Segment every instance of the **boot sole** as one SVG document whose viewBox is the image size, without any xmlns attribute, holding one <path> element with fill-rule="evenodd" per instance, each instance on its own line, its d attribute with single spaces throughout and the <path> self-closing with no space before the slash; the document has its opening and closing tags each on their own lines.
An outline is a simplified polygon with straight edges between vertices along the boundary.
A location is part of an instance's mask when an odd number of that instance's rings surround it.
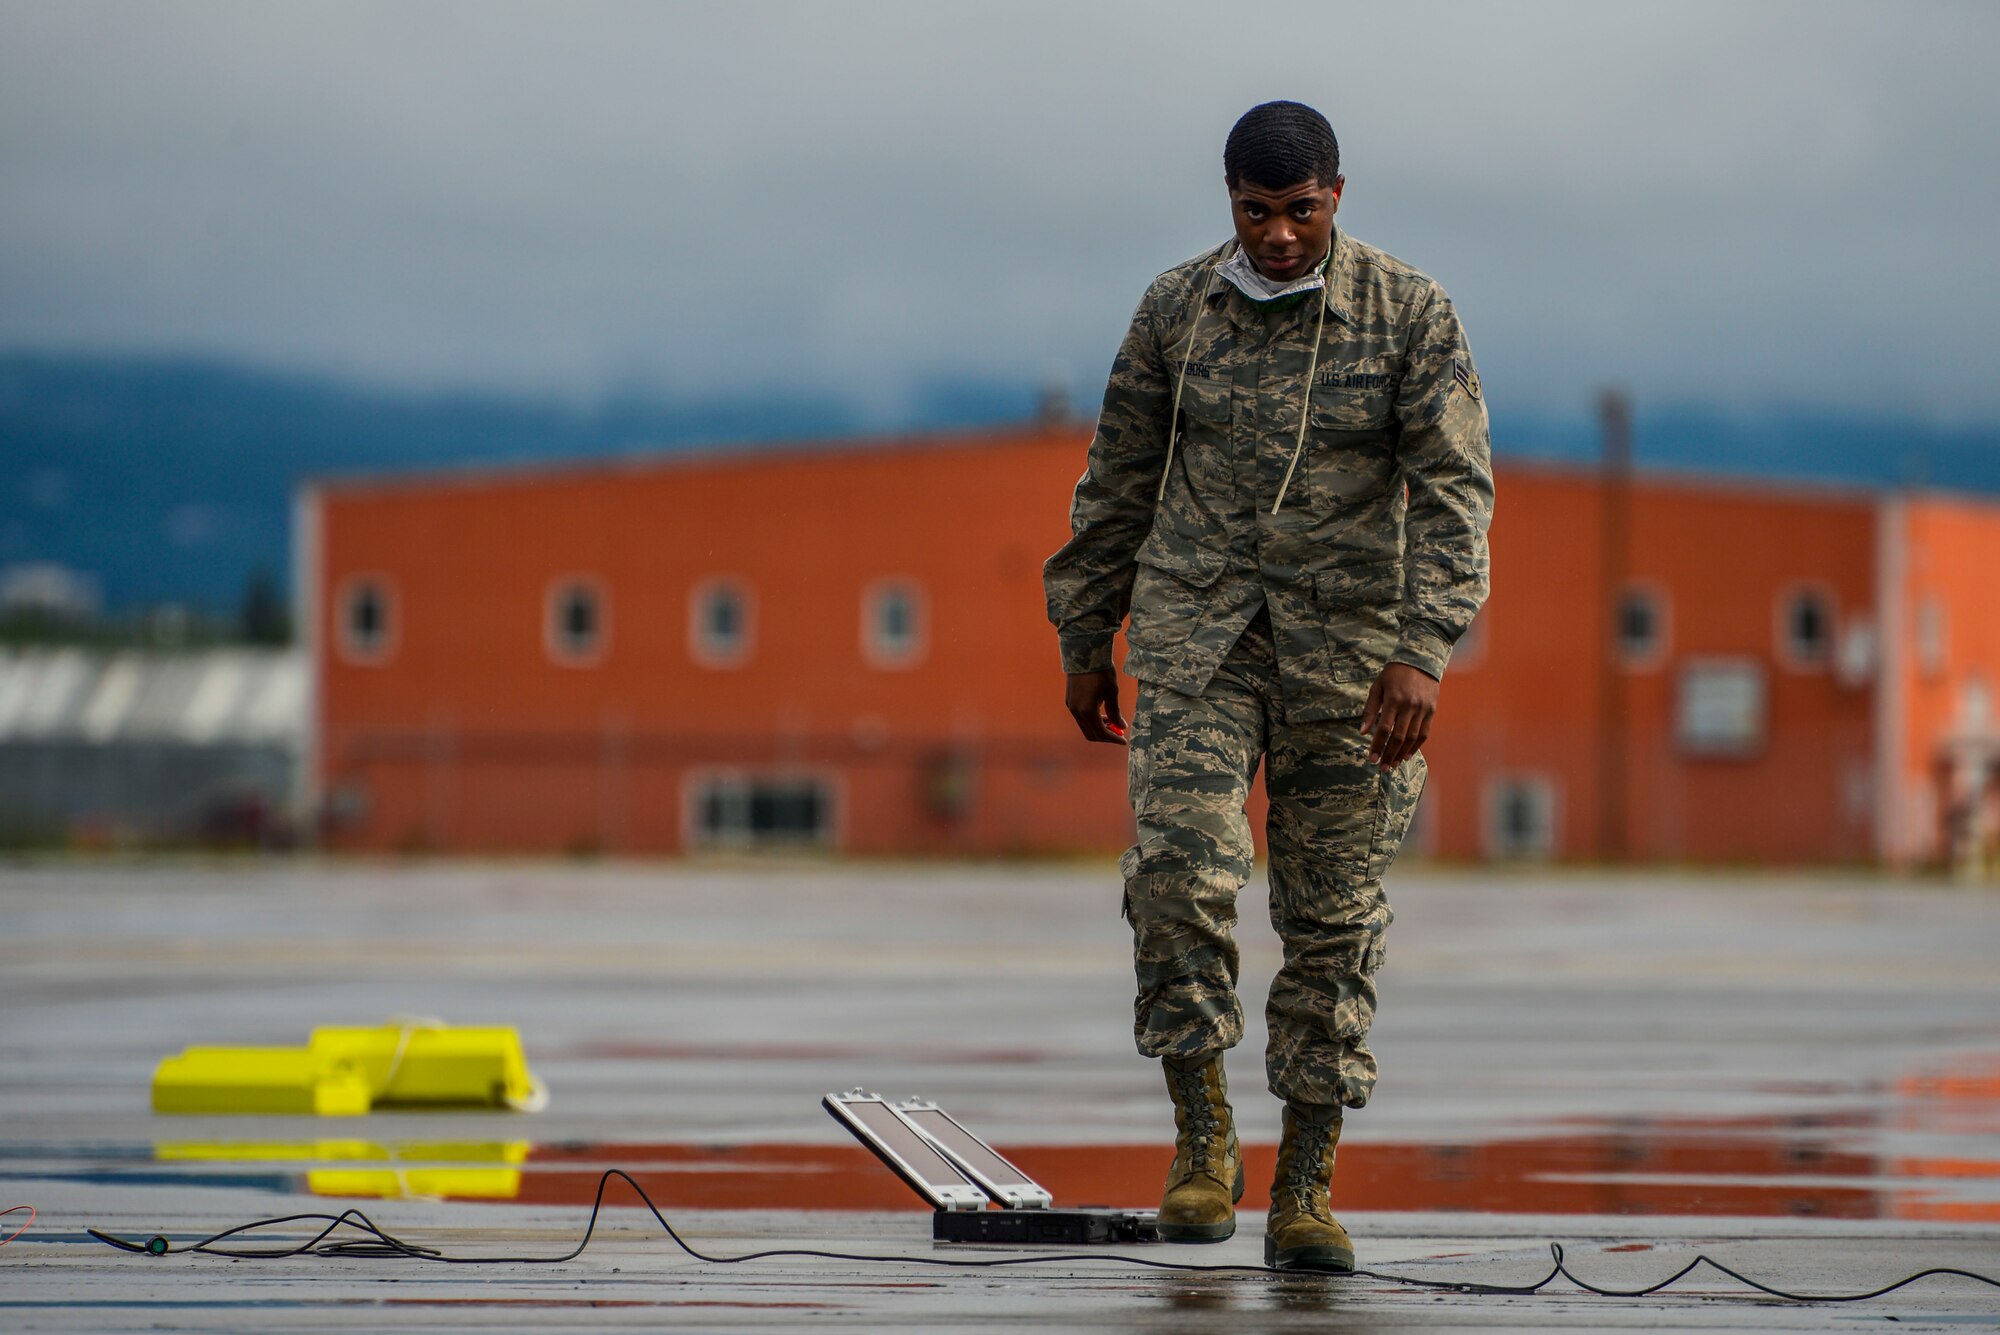
<svg viewBox="0 0 2000 1335">
<path fill-rule="evenodd" d="M 1274 1239 L 1266 1236 L 1264 1252 L 1266 1266 L 1280 1270 L 1295 1270 L 1334 1273 L 1351 1273 L 1356 1266 L 1353 1250 L 1323 1245 L 1310 1245 L 1281 1249 L 1276 1247 Z"/>
<path fill-rule="evenodd" d="M 1236 1223 L 1233 1218 L 1218 1224 L 1174 1224 L 1156 1223 L 1155 1227 L 1162 1240 L 1173 1242 L 1217 1242 L 1229 1239 L 1235 1233 Z M 1233 1189 L 1232 1203 L 1240 1202 L 1245 1190 L 1245 1175 L 1239 1158 L 1238 1168 Z"/>
</svg>

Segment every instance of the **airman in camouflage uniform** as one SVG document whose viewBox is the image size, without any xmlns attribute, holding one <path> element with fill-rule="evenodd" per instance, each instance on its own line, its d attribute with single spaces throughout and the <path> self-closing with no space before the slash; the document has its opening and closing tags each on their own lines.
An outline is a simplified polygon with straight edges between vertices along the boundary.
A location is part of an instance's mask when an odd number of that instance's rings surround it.
<svg viewBox="0 0 2000 1335">
<path fill-rule="evenodd" d="M 1230 241 L 1160 275 L 1144 294 L 1116 357 L 1072 509 L 1072 539 L 1045 564 L 1046 596 L 1079 724 L 1097 741 L 1119 736 L 1112 640 L 1129 613 L 1125 670 L 1141 683 L 1131 723 L 1129 781 L 1138 839 L 1123 857 L 1124 911 L 1135 933 L 1137 1047 L 1169 1062 L 1169 1082 L 1241 1040 L 1235 900 L 1251 869 L 1253 840 L 1243 806 L 1260 760 L 1266 768 L 1271 919 L 1284 943 L 1284 961 L 1267 1000 L 1269 1088 L 1337 1134 L 1340 1109 L 1366 1104 L 1377 1074 L 1367 1043 L 1390 908 L 1381 887 L 1422 789 L 1430 703 L 1398 710 L 1387 698 L 1432 700 L 1451 651 L 1487 594 L 1486 532 L 1493 502 L 1486 410 L 1462 327 L 1442 288 L 1416 269 L 1333 228 L 1328 208 L 1324 260 L 1285 284 L 1286 243 Z M 1242 189 L 1282 206 L 1287 192 L 1258 177 Z M 1226 1190 L 1232 1131 L 1208 1170 Z M 1230 180 L 1243 238 L 1243 191 Z"/>
</svg>

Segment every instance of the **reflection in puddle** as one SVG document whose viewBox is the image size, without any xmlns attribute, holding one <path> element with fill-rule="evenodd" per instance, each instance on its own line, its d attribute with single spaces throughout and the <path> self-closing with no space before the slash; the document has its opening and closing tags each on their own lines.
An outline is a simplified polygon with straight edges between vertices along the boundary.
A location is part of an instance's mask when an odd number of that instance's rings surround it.
<svg viewBox="0 0 2000 1335">
<path fill-rule="evenodd" d="M 1232 1302 L 1232 1293 L 1230 1287 L 1217 1279 L 1169 1272 L 1158 1277 L 1156 1293 L 1167 1306 L 1183 1312 L 1217 1311 L 1229 1308 Z"/>
<path fill-rule="evenodd" d="M 1844 1116 L 1788 1119 L 1672 1119 L 1460 1145 L 1354 1141 L 1341 1146 L 1335 1202 L 1343 1210 L 1647 1216 L 1714 1216 L 2000 1220 L 2000 1163 L 1988 1138 L 1971 1147 L 1953 1137 L 1933 1154 L 1898 1149 L 1927 1139 L 1920 1122 Z M 863 1149 L 849 1145 L 646 1143 L 532 1145 L 527 1142 L 397 1144 L 326 1140 L 299 1144 L 160 1144 L 158 1161 L 207 1164 L 239 1178 L 248 1166 L 305 1165 L 298 1187 L 314 1195 L 383 1198 L 417 1197 L 589 1205 L 605 1167 L 627 1169 L 662 1209 L 903 1210 L 923 1207 Z M 1001 1147 L 1063 1203 L 1149 1203 L 1170 1152 L 1162 1145 Z M 1246 1211 L 1262 1211 L 1276 1150 L 1269 1145 L 1245 1145 Z M 609 1204 L 636 1204 L 622 1183 L 607 1192 Z M 1188 1300 L 1200 1303 L 1201 1287 L 1190 1286 Z"/>
<path fill-rule="evenodd" d="M 1282 1311 L 1301 1311 L 1316 1314 L 1337 1314 L 1343 1302 L 1352 1298 L 1353 1292 L 1347 1281 L 1332 1275 L 1301 1273 L 1287 1276 L 1282 1282 L 1268 1286 L 1263 1296 L 1268 1304 Z"/>
<path fill-rule="evenodd" d="M 1915 1189 L 1899 1192 L 1894 1217 L 1939 1222 L 2000 1222 L 2000 1159 L 1993 1148 L 2000 1142 L 2000 1053 L 1975 1060 L 1962 1059 L 1940 1069 L 1919 1070 L 1898 1082 L 1891 1124 L 1894 1153 L 1885 1171 L 1902 1182 L 1953 1183 L 1954 1190 Z"/>
<path fill-rule="evenodd" d="M 1465 1144 L 1349 1139 L 1340 1147 L 1335 1206 L 1342 1210 L 1584 1215 L 1887 1218 L 1944 1222 L 2000 1222 L 2000 1055 L 1907 1075 L 1865 1110 L 1788 1116 L 1587 1120 L 1520 1128 L 1523 1134 Z M 8 1154 L 0 1179 L 189 1183 L 337 1197 L 457 1199 L 588 1206 L 607 1167 L 627 1170 L 662 1209 L 904 1211 L 924 1207 L 869 1154 L 854 1144 L 558 1143 L 515 1141 L 378 1143 L 351 1138 L 281 1143 L 176 1141 L 158 1144 L 145 1164 L 118 1146 Z M 1165 1144 L 999 1147 L 1066 1204 L 1151 1205 L 1170 1152 Z M 1246 1144 L 1246 1212 L 1264 1210 L 1275 1147 Z M 605 1197 L 610 1205 L 637 1204 L 626 1185 L 613 1182 Z M 1195 1284 L 1185 1299 L 1198 1306 L 1206 1290 Z"/>
<path fill-rule="evenodd" d="M 533 1151 L 530 1141 L 484 1142 L 409 1142 L 388 1146 L 355 1139 L 324 1139 L 311 1142 L 269 1143 L 162 1142 L 154 1147 L 158 1162 L 200 1162 L 235 1165 L 311 1164 L 304 1174 L 305 1190 L 312 1195 L 384 1199 L 514 1199 L 520 1194 L 521 1166 Z"/>
</svg>

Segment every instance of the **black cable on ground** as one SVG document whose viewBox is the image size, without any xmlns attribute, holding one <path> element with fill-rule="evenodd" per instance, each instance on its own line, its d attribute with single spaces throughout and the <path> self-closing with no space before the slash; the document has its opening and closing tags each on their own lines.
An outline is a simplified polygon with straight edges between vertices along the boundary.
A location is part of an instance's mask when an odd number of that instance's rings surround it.
<svg viewBox="0 0 2000 1335">
<path fill-rule="evenodd" d="M 690 1257 L 708 1264 L 727 1265 L 784 1257 L 974 1269 L 1057 1263 L 1106 1262 L 1166 1271 L 1200 1273 L 1308 1274 L 1316 1272 L 1275 1270 L 1267 1266 L 1158 1261 L 1114 1252 L 1046 1253 L 1010 1257 L 970 1258 L 857 1254 L 802 1248 L 772 1249 L 734 1256 L 716 1256 L 701 1252 L 682 1238 L 636 1181 L 621 1169 L 608 1169 L 601 1177 L 584 1234 L 572 1250 L 554 1256 L 453 1256 L 397 1238 L 383 1230 L 357 1208 L 336 1215 L 309 1213 L 252 1221 L 177 1247 L 159 1235 L 139 1243 L 87 1227 L 89 1235 L 122 1251 L 157 1256 L 194 1253 L 237 1259 L 279 1259 L 303 1255 L 381 1259 L 399 1258 L 455 1264 L 559 1264 L 579 1257 L 593 1238 L 608 1186 L 615 1177 L 629 1184 L 671 1240 Z M 1560 1277 L 1590 1293 L 1613 1298 L 1638 1298 L 1664 1291 L 1705 1265 L 1765 1295 L 1796 1302 L 1858 1302 L 1880 1297 L 1931 1276 L 1956 1276 L 2000 1288 L 2000 1278 L 1952 1267 L 1929 1267 L 1874 1290 L 1850 1294 L 1800 1294 L 1762 1283 L 1702 1254 L 1665 1279 L 1635 1290 L 1610 1289 L 1591 1283 L 1569 1270 L 1562 1245 L 1552 1242 L 1553 1269 L 1539 1281 L 1521 1286 L 1427 1279 L 1359 1268 L 1346 1274 L 1403 1285 L 1471 1294 L 1524 1296 L 1540 1292 Z M 280 1249 L 245 1250 L 214 1245 L 229 1238 L 300 1221 L 323 1222 L 325 1226 L 310 1240 Z M 343 1225 L 365 1234 L 362 1240 L 327 1241 Z"/>
</svg>

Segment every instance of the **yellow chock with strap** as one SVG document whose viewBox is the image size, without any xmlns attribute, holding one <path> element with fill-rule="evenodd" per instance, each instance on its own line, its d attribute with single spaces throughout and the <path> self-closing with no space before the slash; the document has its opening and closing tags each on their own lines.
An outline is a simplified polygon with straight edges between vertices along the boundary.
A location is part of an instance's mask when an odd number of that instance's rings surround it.
<svg viewBox="0 0 2000 1335">
<path fill-rule="evenodd" d="M 300 1114 L 329 1116 L 366 1114 L 371 1105 L 371 1092 L 359 1073 L 325 1071 L 312 1052 L 302 1049 L 193 1047 L 161 1061 L 152 1080 L 152 1109 L 157 1113 L 233 1113 Z"/>
<path fill-rule="evenodd" d="M 399 1018 L 377 1027 L 321 1027 L 313 1031 L 307 1048 L 192 1048 L 163 1060 L 155 1072 L 152 1089 L 153 1110 L 161 1113 L 298 1113 L 322 1115 L 359 1115 L 374 1107 L 491 1108 L 538 1112 L 548 1104 L 548 1090 L 528 1070 L 518 1033 L 511 1027 L 451 1027 L 431 1018 Z"/>
<path fill-rule="evenodd" d="M 375 1106 L 504 1107 L 522 1111 L 538 1111 L 547 1104 L 547 1089 L 529 1073 L 518 1032 L 511 1027 L 452 1027 L 432 1019 L 409 1019 L 375 1027 L 323 1027 L 312 1030 L 309 1048 L 328 1071 L 359 1074 L 366 1082 Z"/>
</svg>

